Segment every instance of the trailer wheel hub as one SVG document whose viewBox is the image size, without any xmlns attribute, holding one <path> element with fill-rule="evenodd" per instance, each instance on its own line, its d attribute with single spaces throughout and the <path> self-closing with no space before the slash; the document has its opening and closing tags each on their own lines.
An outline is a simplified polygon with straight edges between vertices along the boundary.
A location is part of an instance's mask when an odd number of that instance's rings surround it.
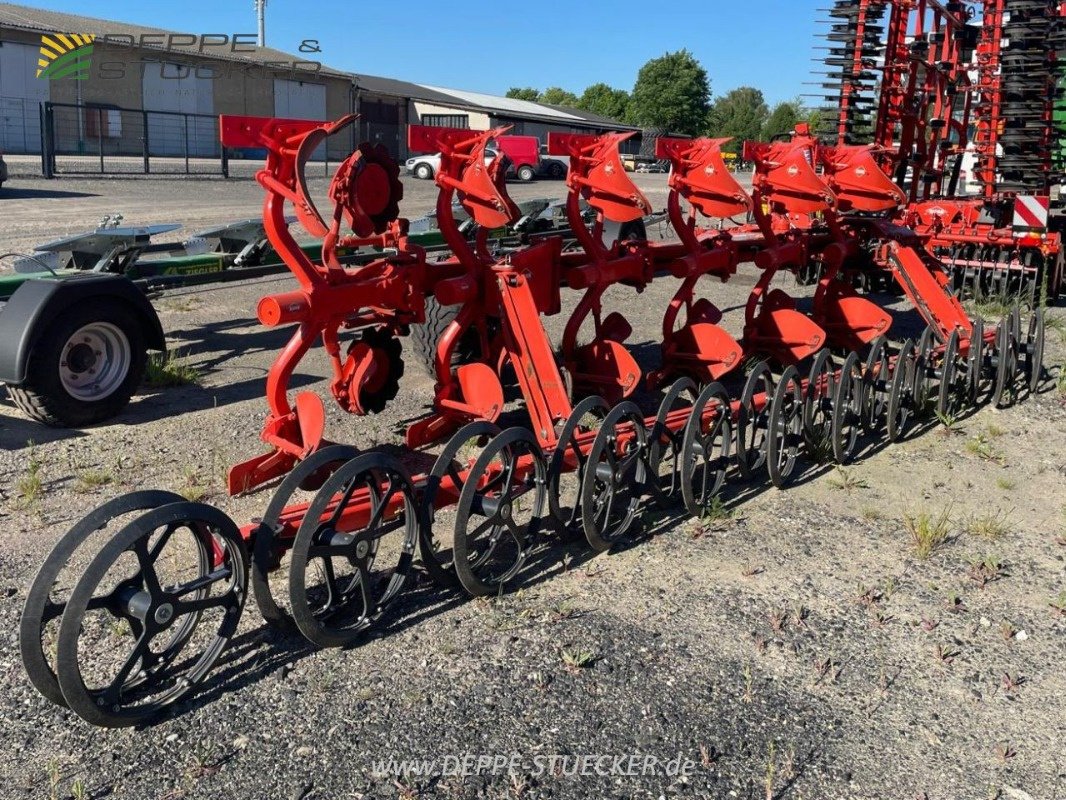
<svg viewBox="0 0 1066 800">
<path fill-rule="evenodd" d="M 75 331 L 62 349 L 59 362 L 59 374 L 62 385 L 66 392 L 75 398 L 88 401 L 101 400 L 116 391 L 126 378 L 132 362 L 132 349 L 126 334 L 118 326 L 105 322 L 92 322 Z"/>
</svg>

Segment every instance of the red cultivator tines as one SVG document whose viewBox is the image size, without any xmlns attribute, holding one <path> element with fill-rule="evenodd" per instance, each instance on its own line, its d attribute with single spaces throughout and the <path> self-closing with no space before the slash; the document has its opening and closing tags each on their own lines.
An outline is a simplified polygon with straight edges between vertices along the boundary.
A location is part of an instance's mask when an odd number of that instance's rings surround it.
<svg viewBox="0 0 1066 800">
<path fill-rule="evenodd" d="M 266 454 L 232 468 L 228 484 L 235 494 L 281 477 L 261 518 L 241 528 L 218 510 L 162 492 L 139 492 L 112 500 L 85 518 L 58 542 L 31 587 L 19 632 L 24 664 L 41 693 L 97 725 L 120 726 L 145 721 L 198 688 L 237 629 L 249 580 L 266 621 L 323 647 L 350 645 L 385 619 L 416 573 L 473 595 L 495 594 L 520 581 L 536 549 L 549 543 L 541 528 L 582 534 L 592 550 L 605 552 L 639 525 L 644 498 L 700 516 L 717 501 L 730 476 L 787 485 L 804 450 L 814 458 L 852 459 L 864 431 L 900 439 L 932 404 L 951 414 L 965 401 L 1013 399 L 1022 372 L 1034 388 L 1041 376 L 1043 321 L 1035 316 L 1025 337 L 1016 313 L 993 331 L 970 325 L 913 233 L 886 220 L 900 200 L 866 148 L 822 148 L 808 135 L 751 151 L 758 165 L 753 199 L 727 173 L 715 140 L 660 141 L 659 152 L 673 163 L 668 210 L 678 241 L 658 243 L 603 232 L 646 215 L 651 206 L 620 167 L 617 136 L 553 136 L 550 147 L 572 159 L 567 209 L 579 248 L 563 252 L 559 236 L 490 254 L 485 231 L 515 218 L 499 162 L 485 163 L 485 146 L 499 133 L 412 127 L 411 148 L 440 151 L 438 219 L 453 256 L 433 264 L 406 241 L 396 166 L 383 151 L 364 143 L 341 164 L 330 185 L 331 216 L 316 211 L 303 176 L 307 155 L 347 124 L 223 118 L 226 143 L 267 148 L 264 217 L 269 237 L 300 283 L 298 291 L 263 298 L 258 313 L 264 325 L 296 325 L 267 380 Z M 329 392 L 346 412 L 375 414 L 395 395 L 402 370 L 398 337 L 422 319 L 427 298 L 459 310 L 435 346 L 435 387 L 428 416 L 407 429 L 410 447 L 446 439 L 429 473 L 413 476 L 391 455 L 326 442 L 322 399 L 308 391 L 288 402 L 287 380 L 319 335 L 333 368 Z M 632 332 L 623 314 L 604 311 L 605 289 L 620 283 L 639 291 L 663 277 L 681 281 L 664 316 L 662 363 L 649 377 L 655 387 L 671 379 L 653 416 L 635 403 L 643 372 L 625 344 Z M 889 348 L 886 313 L 849 287 L 855 274 L 891 269 L 929 324 L 919 342 Z M 721 327 L 721 312 L 701 290 L 753 260 L 764 272 L 747 306 L 743 347 Z M 822 272 L 810 317 L 769 280 L 781 270 Z M 582 292 L 556 355 L 542 320 L 560 311 L 562 290 Z M 304 229 L 323 240 L 321 263 L 308 260 L 285 225 L 285 203 L 292 203 Z M 496 425 L 507 400 L 521 400 L 528 423 L 501 431 Z M 758 224 L 702 229 L 697 215 L 723 220 L 751 209 Z M 462 237 L 451 210 L 455 198 L 481 227 L 472 240 Z M 68 594 L 59 580 L 103 540 Z M 458 342 L 472 333 L 479 343 L 474 357 L 456 364 Z M 347 262 L 345 254 L 361 246 L 381 254 L 361 267 Z M 509 362 L 518 380 L 518 397 L 507 398 L 500 375 Z M 740 363 L 758 355 L 734 396 L 720 380 L 740 380 Z M 588 229 L 579 214 L 582 197 L 597 215 Z M 838 366 L 826 343 L 847 351 Z M 592 328 L 588 344 L 578 345 L 581 328 Z"/>
</svg>

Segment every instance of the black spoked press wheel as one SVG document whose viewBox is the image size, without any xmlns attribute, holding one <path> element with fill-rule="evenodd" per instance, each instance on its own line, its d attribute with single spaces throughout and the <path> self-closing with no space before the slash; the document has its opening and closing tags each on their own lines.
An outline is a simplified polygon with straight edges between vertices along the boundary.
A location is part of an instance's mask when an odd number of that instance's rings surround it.
<svg viewBox="0 0 1066 800">
<path fill-rule="evenodd" d="M 876 433 L 884 426 L 890 390 L 891 375 L 890 356 L 887 339 L 883 336 L 879 336 L 873 342 L 865 363 L 863 378 L 862 425 L 867 433 Z"/>
<path fill-rule="evenodd" d="M 737 418 L 736 431 L 736 461 L 739 473 L 744 480 L 751 481 L 762 469 L 767 457 L 768 429 L 770 407 L 774 389 L 773 378 L 769 365 L 761 360 L 749 374 L 742 392 Z"/>
<path fill-rule="evenodd" d="M 557 444 L 547 465 L 547 494 L 549 511 L 560 536 L 577 536 L 581 531 L 581 485 L 587 461 L 586 449 L 581 446 L 583 440 L 587 442 L 609 411 L 609 406 L 603 398 L 596 396 L 583 398 L 574 409 L 560 430 Z"/>
<path fill-rule="evenodd" d="M 842 365 L 835 391 L 831 424 L 831 442 L 834 460 L 839 464 L 848 464 L 854 455 L 861 426 L 863 397 L 863 372 L 858 355 L 854 352 L 850 352 Z"/>
<path fill-rule="evenodd" d="M 978 317 L 972 321 L 972 329 L 966 361 L 967 397 L 971 405 L 978 406 L 986 402 L 992 391 L 992 382 L 988 380 L 989 376 L 987 366 L 989 362 L 988 347 L 985 342 L 984 333 L 984 321 Z"/>
<path fill-rule="evenodd" d="M 468 423 L 453 435 L 439 455 L 426 479 L 426 483 L 421 495 L 422 523 L 420 527 L 419 548 L 422 563 L 430 577 L 438 586 L 448 588 L 460 585 L 454 569 L 454 526 L 449 524 L 434 525 L 437 520 L 436 506 L 443 480 L 449 482 L 450 494 L 456 496 L 461 493 L 474 460 L 473 453 L 478 452 L 485 443 L 500 433 L 500 428 L 492 422 L 481 420 Z"/>
<path fill-rule="evenodd" d="M 95 534 L 105 532 L 109 526 L 115 533 L 115 520 L 129 514 L 145 511 L 184 500 L 179 494 L 163 491 L 139 491 L 117 497 L 99 507 L 78 522 L 58 541 L 41 566 L 30 587 L 20 621 L 19 638 L 21 657 L 31 683 L 47 699 L 60 706 L 67 706 L 56 676 L 54 650 L 60 622 L 76 580 L 72 574 L 75 557 Z"/>
<path fill-rule="evenodd" d="M 918 340 L 912 373 L 913 382 L 911 390 L 912 400 L 912 413 L 917 417 L 923 417 L 928 415 L 934 393 L 939 388 L 933 383 L 936 376 L 934 357 L 934 350 L 936 342 L 932 328 L 927 327 Z"/>
<path fill-rule="evenodd" d="M 146 512 L 117 533 L 94 558 L 72 593 L 60 626 L 56 660 L 59 684 L 69 707 L 89 722 L 103 727 L 120 727 L 142 723 L 191 693 L 204 679 L 236 631 L 247 592 L 247 554 L 237 526 L 222 512 L 200 503 L 178 502 Z"/>
<path fill-rule="evenodd" d="M 472 467 L 460 496 L 456 511 L 454 549 L 455 571 L 463 588 L 473 596 L 497 594 L 517 576 L 527 559 L 543 514 L 546 492 L 546 468 L 539 444 L 530 431 L 515 427 L 504 431 L 488 443 Z"/>
<path fill-rule="evenodd" d="M 692 379 L 682 377 L 672 384 L 663 398 L 649 436 L 648 451 L 649 483 L 653 496 L 660 507 L 668 509 L 674 506 L 680 498 L 682 493 L 681 461 L 680 457 L 683 447 L 684 426 L 675 425 L 672 430 L 668 423 L 668 418 L 671 414 L 681 411 L 691 414 L 698 391 Z"/>
<path fill-rule="evenodd" d="M 829 349 L 822 349 L 816 354 L 810 370 L 804 399 L 803 422 L 805 440 L 809 451 L 820 461 L 820 455 L 827 451 L 831 440 L 833 408 L 833 401 L 835 394 L 835 366 Z"/>
<path fill-rule="evenodd" d="M 591 448 L 582 484 L 582 521 L 586 539 L 595 552 L 605 552 L 628 533 L 636 520 L 647 477 L 647 436 L 642 415 L 638 406 L 629 401 L 624 401 L 612 409 L 604 421 Z"/>
<path fill-rule="evenodd" d="M 1043 364 L 1045 344 L 1045 314 L 1043 306 L 1037 305 L 1029 319 L 1027 336 L 1022 348 L 1022 360 L 1025 379 L 1031 393 L 1035 394 L 1038 390 L 1043 377 Z"/>
<path fill-rule="evenodd" d="M 250 580 L 256 604 L 265 621 L 271 626 L 286 633 L 295 633 L 297 629 L 290 611 L 279 602 L 279 598 L 287 598 L 292 538 L 283 539 L 280 518 L 285 507 L 296 501 L 301 492 L 313 493 L 343 464 L 360 455 L 354 446 L 333 445 L 317 451 L 296 465 L 279 485 L 256 528 L 252 552 Z M 281 586 L 271 587 L 272 576 Z M 311 500 L 311 494 L 306 494 L 307 499 Z"/>
<path fill-rule="evenodd" d="M 893 365 L 886 414 L 888 440 L 893 443 L 901 441 L 910 429 L 913 422 L 915 409 L 914 386 L 915 382 L 914 371 L 917 358 L 916 345 L 912 339 L 907 339 L 901 347 Z"/>
<path fill-rule="evenodd" d="M 767 468 L 772 484 L 779 489 L 789 485 L 796 464 L 800 445 L 804 438 L 804 394 L 797 369 L 790 365 L 780 377 L 771 402 L 768 421 Z"/>
<path fill-rule="evenodd" d="M 321 647 L 338 647 L 355 643 L 365 631 L 378 622 L 402 590 L 410 574 L 419 531 L 420 514 L 412 481 L 398 461 L 380 452 L 368 452 L 342 465 L 322 487 L 308 508 L 293 544 L 289 580 L 289 603 L 298 629 L 310 642 Z M 357 506 L 363 506 L 360 514 L 352 513 Z"/>
<path fill-rule="evenodd" d="M 960 367 L 959 346 L 960 334 L 958 329 L 954 329 L 948 338 L 938 369 L 939 382 L 936 411 L 943 420 L 957 417 L 968 392 L 967 376 Z"/>
<path fill-rule="evenodd" d="M 1004 408 L 1013 403 L 1014 395 L 1014 384 L 1016 376 L 1017 351 L 1016 340 L 1013 334 L 1011 318 L 1008 314 L 1000 322 L 998 327 L 993 355 L 993 361 L 995 365 L 995 378 L 992 399 L 993 405 L 997 408 Z"/>
<path fill-rule="evenodd" d="M 52 426 L 77 427 L 101 422 L 118 414 L 127 404 L 143 378 L 147 357 L 142 322 L 131 308 L 119 301 L 103 300 L 94 303 L 77 304 L 63 312 L 43 334 L 30 352 L 25 382 L 7 387 L 11 398 L 22 411 L 34 419 Z"/>
<path fill-rule="evenodd" d="M 728 393 L 720 383 L 712 383 L 703 389 L 696 401 L 684 430 L 681 454 L 681 487 L 686 509 L 693 516 L 700 517 L 710 508 L 724 484 L 730 461 L 732 414 L 731 402 Z"/>
</svg>

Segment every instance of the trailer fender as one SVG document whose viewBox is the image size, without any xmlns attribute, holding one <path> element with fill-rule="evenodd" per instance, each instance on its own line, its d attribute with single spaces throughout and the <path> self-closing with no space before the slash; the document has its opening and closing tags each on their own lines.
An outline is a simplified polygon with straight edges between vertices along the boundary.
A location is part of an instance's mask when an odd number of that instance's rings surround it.
<svg viewBox="0 0 1066 800">
<path fill-rule="evenodd" d="M 18 386 L 25 381 L 30 354 L 51 323 L 76 304 L 97 302 L 103 300 L 117 301 L 129 307 L 142 322 L 144 341 L 148 350 L 165 350 L 165 337 L 157 314 L 145 295 L 124 276 L 95 273 L 86 273 L 72 277 L 31 279 L 22 284 L 0 311 L 0 382 Z"/>
</svg>

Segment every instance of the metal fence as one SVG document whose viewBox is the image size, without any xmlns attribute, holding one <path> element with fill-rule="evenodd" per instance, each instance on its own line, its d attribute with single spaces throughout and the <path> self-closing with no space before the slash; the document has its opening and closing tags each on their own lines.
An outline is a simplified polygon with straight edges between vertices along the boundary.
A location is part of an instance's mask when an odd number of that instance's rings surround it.
<svg viewBox="0 0 1066 800">
<path fill-rule="evenodd" d="M 42 167 L 45 178 L 66 174 L 186 174 L 227 176 L 228 172 L 228 154 L 219 142 L 217 116 L 175 112 L 149 111 L 109 106 L 45 102 L 40 110 Z"/>
<path fill-rule="evenodd" d="M 7 154 L 39 154 L 41 138 L 40 119 L 40 102 L 35 99 L 4 97 L 0 96 L 0 152 Z"/>
</svg>

